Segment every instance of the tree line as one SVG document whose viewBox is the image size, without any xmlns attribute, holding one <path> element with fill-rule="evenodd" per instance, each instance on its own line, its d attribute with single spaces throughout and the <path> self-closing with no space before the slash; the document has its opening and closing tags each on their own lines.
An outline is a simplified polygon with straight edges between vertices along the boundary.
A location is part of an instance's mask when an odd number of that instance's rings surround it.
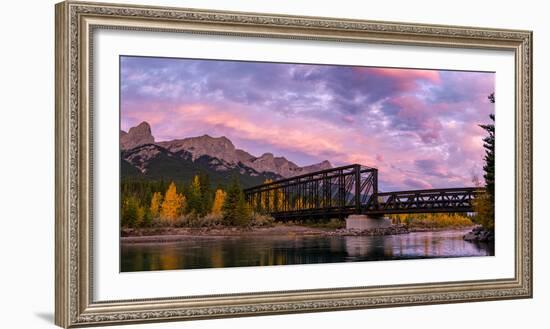
<svg viewBox="0 0 550 329">
<path fill-rule="evenodd" d="M 159 226 L 206 226 L 219 225 L 234 226 L 263 225 L 272 221 L 266 216 L 253 212 L 247 204 L 242 188 L 237 178 L 233 178 L 228 186 L 218 186 L 212 189 L 208 175 L 202 173 L 194 176 L 190 183 L 157 181 L 133 180 L 125 180 L 121 182 L 121 226 L 125 228 L 137 228 Z"/>
</svg>

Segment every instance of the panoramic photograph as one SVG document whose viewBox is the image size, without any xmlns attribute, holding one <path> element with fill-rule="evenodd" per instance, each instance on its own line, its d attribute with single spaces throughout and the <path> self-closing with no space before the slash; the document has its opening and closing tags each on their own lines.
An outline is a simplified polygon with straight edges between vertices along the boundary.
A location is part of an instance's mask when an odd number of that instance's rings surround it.
<svg viewBox="0 0 550 329">
<path fill-rule="evenodd" d="M 120 271 L 124 272 L 377 261 L 494 256 L 494 222 L 495 72 L 425 69 L 153 57 L 120 56 Z"/>
</svg>

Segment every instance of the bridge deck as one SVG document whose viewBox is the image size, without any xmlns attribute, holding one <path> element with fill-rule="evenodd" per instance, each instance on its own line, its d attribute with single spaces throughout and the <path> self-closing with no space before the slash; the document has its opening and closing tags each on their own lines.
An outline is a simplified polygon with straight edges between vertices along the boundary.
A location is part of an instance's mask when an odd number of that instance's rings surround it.
<svg viewBox="0 0 550 329">
<path fill-rule="evenodd" d="M 268 213 L 278 220 L 307 219 L 338 217 L 343 217 L 353 214 L 381 215 L 388 214 L 451 212 L 473 212 L 472 201 L 485 189 L 473 187 L 418 190 L 387 192 L 378 192 L 378 169 L 355 165 L 351 165 L 298 176 L 246 189 L 245 194 L 249 204 L 254 210 Z"/>
</svg>

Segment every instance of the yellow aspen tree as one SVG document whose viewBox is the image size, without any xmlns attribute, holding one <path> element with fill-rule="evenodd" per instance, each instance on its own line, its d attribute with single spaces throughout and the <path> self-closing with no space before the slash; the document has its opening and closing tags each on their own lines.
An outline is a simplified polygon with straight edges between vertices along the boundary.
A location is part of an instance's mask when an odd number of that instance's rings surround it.
<svg viewBox="0 0 550 329">
<path fill-rule="evenodd" d="M 275 208 L 275 194 L 276 190 L 270 190 L 269 192 L 268 190 L 268 194 L 269 208 L 270 210 L 274 210 Z"/>
<path fill-rule="evenodd" d="M 162 201 L 162 194 L 159 192 L 154 192 L 151 201 L 150 209 L 151 215 L 154 219 L 155 218 L 159 217 L 161 209 Z"/>
<path fill-rule="evenodd" d="M 165 194 L 164 200 L 161 207 L 161 218 L 169 221 L 173 221 L 179 217 L 185 207 L 185 197 L 181 194 L 177 193 L 175 184 L 172 181 Z"/>
<path fill-rule="evenodd" d="M 477 196 L 473 201 L 473 207 L 475 214 L 476 212 L 475 218 L 477 223 L 481 225 L 490 230 L 494 229 L 494 219 L 493 214 L 494 210 L 493 208 L 494 206 L 490 199 L 490 196 L 487 192 Z"/>
<path fill-rule="evenodd" d="M 278 189 L 276 190 L 277 196 L 277 205 L 276 210 L 279 211 L 283 211 L 285 199 L 284 201 L 284 194 L 282 189 Z"/>
<path fill-rule="evenodd" d="M 302 198 L 300 197 L 296 199 L 294 205 L 294 209 L 292 210 L 299 210 L 304 209 L 304 203 Z"/>
<path fill-rule="evenodd" d="M 262 194 L 261 198 L 262 202 L 262 210 L 272 209 L 272 204 L 271 191 L 267 191 L 260 193 Z M 273 182 L 272 179 L 266 179 L 264 182 L 264 184 L 268 184 Z"/>
<path fill-rule="evenodd" d="M 227 193 L 221 189 L 216 189 L 214 200 L 211 212 L 215 215 L 221 215 L 222 213 L 222 209 Z"/>
</svg>

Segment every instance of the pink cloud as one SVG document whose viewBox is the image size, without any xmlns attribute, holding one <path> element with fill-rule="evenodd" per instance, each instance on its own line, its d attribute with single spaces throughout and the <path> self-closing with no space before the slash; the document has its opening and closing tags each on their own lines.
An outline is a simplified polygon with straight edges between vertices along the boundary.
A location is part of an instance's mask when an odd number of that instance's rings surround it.
<svg viewBox="0 0 550 329">
<path fill-rule="evenodd" d="M 403 183 L 414 188 L 421 189 L 428 189 L 433 188 L 432 184 L 429 183 L 421 179 L 413 177 L 409 177 L 409 178 L 404 179 Z"/>
<path fill-rule="evenodd" d="M 441 79 L 438 71 L 433 70 L 411 69 L 388 68 L 353 67 L 353 71 L 361 75 L 372 76 L 376 76 L 388 79 L 395 83 L 400 91 L 411 91 L 417 89 L 419 81 L 425 81 L 434 84 L 440 84 Z"/>
<path fill-rule="evenodd" d="M 324 122 L 312 119 L 296 118 L 292 120 L 274 115 L 269 120 L 265 120 L 261 111 L 241 105 L 234 107 L 219 108 L 215 106 L 203 104 L 195 104 L 178 107 L 176 111 L 181 118 L 182 123 L 205 127 L 205 130 L 214 130 L 218 133 L 236 137 L 240 139 L 260 141 L 278 148 L 283 148 L 312 155 L 320 155 L 326 153 L 341 154 L 346 136 L 336 126 L 332 126 Z"/>
<path fill-rule="evenodd" d="M 370 68 L 369 73 L 381 76 L 384 76 L 394 78 L 401 80 L 423 80 L 430 81 L 436 83 L 440 82 L 440 78 L 439 71 L 433 70 L 412 69 L 390 68 Z"/>
<path fill-rule="evenodd" d="M 404 126 L 402 129 L 415 131 L 421 140 L 425 143 L 432 143 L 438 141 L 440 138 L 440 132 L 443 128 L 443 127 L 437 116 L 433 112 L 433 107 L 428 105 L 422 100 L 411 95 L 404 95 L 390 99 L 387 103 L 399 109 L 396 115 L 396 124 Z"/>
<path fill-rule="evenodd" d="M 121 129 L 126 131 L 130 128 L 137 125 L 142 122 L 146 121 L 153 126 L 158 126 L 166 121 L 170 114 L 166 109 L 170 106 L 166 103 L 162 102 L 153 102 L 148 102 L 136 104 L 137 103 L 127 102 L 123 103 L 121 107 Z"/>
</svg>

